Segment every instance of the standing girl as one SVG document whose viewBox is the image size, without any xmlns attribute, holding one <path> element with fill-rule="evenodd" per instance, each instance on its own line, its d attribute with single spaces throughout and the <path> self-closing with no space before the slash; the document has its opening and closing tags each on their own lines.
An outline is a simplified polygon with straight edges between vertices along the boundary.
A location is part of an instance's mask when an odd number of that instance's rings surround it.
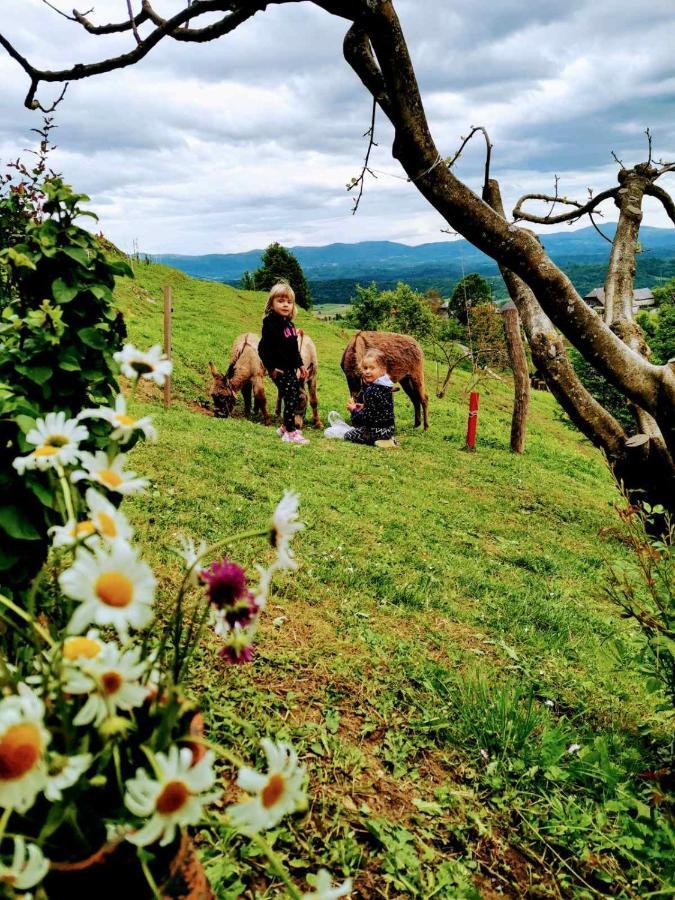
<svg viewBox="0 0 675 900">
<path fill-rule="evenodd" d="M 296 427 L 295 413 L 299 403 L 299 386 L 297 374 L 298 369 L 302 380 L 306 380 L 309 374 L 303 364 L 298 345 L 298 333 L 293 323 L 296 310 L 294 292 L 288 283 L 280 282 L 272 287 L 266 305 L 262 327 L 262 336 L 258 346 L 258 353 L 270 376 L 277 386 L 283 400 L 283 424 L 278 432 L 284 442 L 308 444 L 309 442 Z"/>
</svg>

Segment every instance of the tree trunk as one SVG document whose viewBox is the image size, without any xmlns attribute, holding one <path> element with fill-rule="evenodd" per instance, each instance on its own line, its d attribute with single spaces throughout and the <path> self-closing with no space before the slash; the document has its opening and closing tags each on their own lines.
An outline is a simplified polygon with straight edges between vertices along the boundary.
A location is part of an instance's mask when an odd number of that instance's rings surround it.
<svg viewBox="0 0 675 900">
<path fill-rule="evenodd" d="M 512 420 L 510 446 L 512 451 L 516 453 L 523 453 L 525 447 L 526 425 L 530 393 L 529 371 L 520 329 L 520 321 L 517 308 L 511 300 L 502 310 L 507 348 L 514 379 L 514 403 Z"/>
</svg>

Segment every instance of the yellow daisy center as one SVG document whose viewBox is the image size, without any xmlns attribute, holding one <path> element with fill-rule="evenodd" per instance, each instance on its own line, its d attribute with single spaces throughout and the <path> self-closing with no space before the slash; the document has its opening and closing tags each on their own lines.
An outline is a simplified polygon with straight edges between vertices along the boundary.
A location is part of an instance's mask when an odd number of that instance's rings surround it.
<svg viewBox="0 0 675 900">
<path fill-rule="evenodd" d="M 59 448 L 48 444 L 39 447 L 34 451 L 32 455 L 38 457 L 43 457 L 52 456 L 58 453 Z"/>
<path fill-rule="evenodd" d="M 92 521 L 87 520 L 82 522 L 77 523 L 74 528 L 72 533 L 74 537 L 80 537 L 94 533 L 96 529 Z"/>
<path fill-rule="evenodd" d="M 111 695 L 117 692 L 121 687 L 123 683 L 123 678 L 117 671 L 110 671 L 103 674 L 101 678 L 101 683 L 103 691 L 106 695 Z"/>
<path fill-rule="evenodd" d="M 157 812 L 163 815 L 169 815 L 178 811 L 184 806 L 190 796 L 187 786 L 181 781 L 170 781 L 165 786 L 156 801 L 156 808 Z"/>
<path fill-rule="evenodd" d="M 109 538 L 117 537 L 118 533 L 117 527 L 113 517 L 105 513 L 99 513 L 97 517 L 98 529 L 103 535 Z"/>
<path fill-rule="evenodd" d="M 124 414 L 118 414 L 116 417 L 117 421 L 120 425 L 129 427 L 135 424 L 136 420 L 128 415 Z"/>
<path fill-rule="evenodd" d="M 103 469 L 98 472 L 98 476 L 100 481 L 109 487 L 116 488 L 123 482 L 123 478 L 116 472 L 110 469 Z"/>
<path fill-rule="evenodd" d="M 20 778 L 33 769 L 40 757 L 42 749 L 42 741 L 38 727 L 30 722 L 9 727 L 0 740 L 0 781 L 13 780 Z"/>
<path fill-rule="evenodd" d="M 274 806 L 280 799 L 284 793 L 285 785 L 284 779 L 281 774 L 275 773 L 269 779 L 262 791 L 261 796 L 263 806 L 268 809 Z"/>
<path fill-rule="evenodd" d="M 131 603 L 133 596 L 133 584 L 131 580 L 119 572 L 113 571 L 109 571 L 101 574 L 97 579 L 95 585 L 95 592 L 99 599 L 106 605 L 117 608 L 123 608 L 127 606 Z"/>
<path fill-rule="evenodd" d="M 44 443 L 48 446 L 59 448 L 67 445 L 70 441 L 70 439 L 64 435 L 60 434 L 54 434 L 48 436 Z"/>
<path fill-rule="evenodd" d="M 89 659 L 95 658 L 101 652 L 101 645 L 99 641 L 91 638 L 78 636 L 69 638 L 64 642 L 63 653 L 63 657 L 68 660 L 75 660 L 83 657 Z"/>
</svg>

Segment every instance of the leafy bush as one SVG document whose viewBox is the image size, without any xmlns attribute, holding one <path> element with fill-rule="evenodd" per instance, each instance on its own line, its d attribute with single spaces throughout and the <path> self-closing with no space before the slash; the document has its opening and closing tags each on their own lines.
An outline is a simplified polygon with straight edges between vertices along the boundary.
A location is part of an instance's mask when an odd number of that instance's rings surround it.
<svg viewBox="0 0 675 900">
<path fill-rule="evenodd" d="M 390 297 L 392 292 L 380 292 L 377 283 L 373 282 L 367 287 L 357 284 L 355 288 L 355 296 L 350 299 L 350 307 L 345 317 L 350 326 L 362 330 L 385 330 L 385 325 L 391 313 Z"/>
<path fill-rule="evenodd" d="M 605 377 L 586 361 L 576 349 L 569 348 L 568 353 L 575 371 L 582 383 L 597 401 L 614 416 L 629 434 L 635 433 L 636 426 L 634 418 L 623 394 L 618 391 L 607 381 Z"/>
<path fill-rule="evenodd" d="M 20 480 L 11 465 L 12 459 L 27 448 L 25 437 L 41 414 L 57 405 L 69 416 L 87 405 L 104 403 L 112 398 L 116 385 L 116 368 L 111 354 L 120 347 L 125 328 L 113 307 L 112 298 L 115 276 L 133 274 L 125 261 L 110 261 L 97 238 L 74 222 L 80 215 L 95 216 L 80 207 L 89 198 L 75 192 L 57 176 L 51 175 L 31 181 L 25 177 L 26 169 L 19 169 L 19 183 L 5 177 L 0 194 L 0 318 L 0 499 L 0 579 L 5 590 L 14 591 L 24 589 L 44 560 L 47 550 L 47 529 L 57 521 L 54 500 L 34 472 Z M 89 450 L 106 447 L 106 439 L 93 432 Z"/>
</svg>

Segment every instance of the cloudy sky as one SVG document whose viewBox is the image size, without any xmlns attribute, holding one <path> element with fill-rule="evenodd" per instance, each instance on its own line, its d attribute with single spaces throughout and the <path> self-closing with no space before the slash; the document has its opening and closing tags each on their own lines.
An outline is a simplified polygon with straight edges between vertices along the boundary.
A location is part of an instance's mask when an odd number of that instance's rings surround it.
<svg viewBox="0 0 675 900">
<path fill-rule="evenodd" d="M 379 178 L 370 181 L 356 217 L 345 184 L 360 170 L 370 113 L 370 99 L 341 55 L 346 24 L 307 3 L 270 8 L 227 37 L 201 46 L 164 41 L 140 65 L 72 84 L 56 115 L 58 149 L 52 163 L 77 189 L 90 195 L 104 232 L 121 247 L 149 252 L 216 253 L 260 248 L 275 240 L 292 245 L 384 239 L 413 243 L 442 240 L 443 221 L 408 182 L 391 154 L 391 131 L 380 116 L 372 162 Z M 523 192 L 550 191 L 557 172 L 561 193 L 583 198 L 589 185 L 598 191 L 616 182 L 612 150 L 628 164 L 646 157 L 645 127 L 651 127 L 657 156 L 675 160 L 675 58 L 672 53 L 673 0 L 655 0 L 644 6 L 629 0 L 470 0 L 396 0 L 436 142 L 444 155 L 451 155 L 472 124 L 486 125 L 494 144 L 493 171 L 500 180 L 508 208 Z M 37 0 L 0 0 L 0 30 L 36 67 L 59 68 L 132 49 L 133 37 L 94 38 Z M 22 107 L 28 81 L 22 70 L 0 48 L 0 160 L 6 161 L 32 145 L 30 131 L 41 119 Z M 484 161 L 479 141 L 459 161 L 457 173 L 478 190 Z M 127 0 L 92 0 L 94 22 L 124 20 Z M 650 200 L 645 209 L 645 224 L 668 227 L 664 213 Z M 156 0 L 155 9 L 169 15 L 184 6 L 184 0 Z M 39 96 L 45 106 L 55 97 L 54 86 L 43 85 Z M 666 176 L 662 185 L 675 190 L 675 176 Z M 73 0 L 51 0 L 67 11 Z M 613 206 L 605 204 L 606 219 L 613 219 Z"/>
</svg>

